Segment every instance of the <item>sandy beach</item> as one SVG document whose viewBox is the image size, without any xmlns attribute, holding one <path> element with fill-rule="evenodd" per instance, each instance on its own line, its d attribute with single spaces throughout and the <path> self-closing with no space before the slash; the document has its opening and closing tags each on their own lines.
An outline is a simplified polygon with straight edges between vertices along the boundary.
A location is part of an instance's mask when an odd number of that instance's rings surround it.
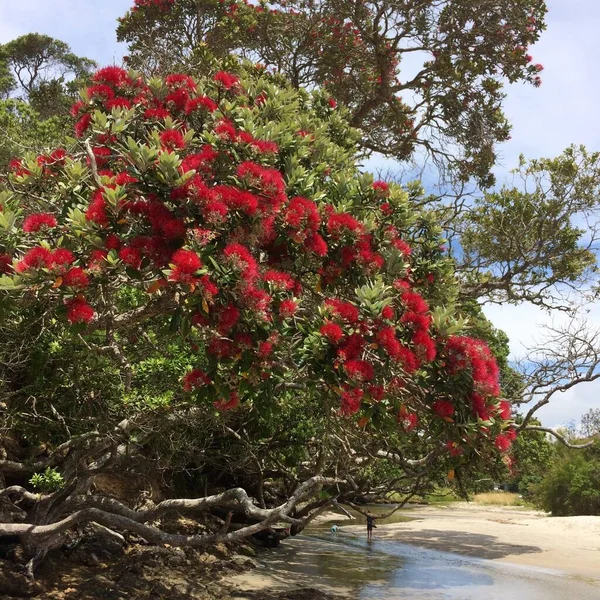
<svg viewBox="0 0 600 600">
<path fill-rule="evenodd" d="M 467 503 L 459 503 L 446 508 L 430 507 L 420 507 L 406 511 L 407 516 L 415 517 L 414 521 L 378 526 L 377 535 L 432 549 L 458 553 L 463 555 L 538 567 L 584 576 L 600 577 L 600 516 L 550 517 L 541 512 L 517 508 L 485 507 Z"/>
<path fill-rule="evenodd" d="M 337 515 L 324 515 L 324 520 L 333 517 L 341 528 L 337 544 L 332 542 L 326 528 L 311 538 L 306 536 L 288 540 L 271 557 L 264 555 L 264 568 L 238 576 L 233 582 L 241 592 L 239 598 L 254 598 L 248 592 L 293 590 L 315 588 L 336 598 L 436 598 L 444 587 L 443 598 L 475 598 L 518 597 L 555 599 L 567 597 L 598 598 L 600 586 L 600 517 L 550 517 L 540 512 L 513 507 L 490 507 L 458 502 L 448 507 L 417 507 L 401 512 L 412 520 L 398 523 L 377 525 L 372 546 L 366 545 L 364 526 L 344 525 L 344 518 Z M 364 550 L 384 553 L 371 562 Z M 425 592 L 421 585 L 431 577 L 431 587 Z M 389 572 L 402 573 L 402 577 L 389 576 Z M 450 585 L 446 584 L 453 576 L 457 580 Z M 371 587 L 373 596 L 363 591 Z M 386 550 L 394 548 L 392 553 L 385 555 Z M 368 583 L 361 581 L 362 574 Z"/>
</svg>

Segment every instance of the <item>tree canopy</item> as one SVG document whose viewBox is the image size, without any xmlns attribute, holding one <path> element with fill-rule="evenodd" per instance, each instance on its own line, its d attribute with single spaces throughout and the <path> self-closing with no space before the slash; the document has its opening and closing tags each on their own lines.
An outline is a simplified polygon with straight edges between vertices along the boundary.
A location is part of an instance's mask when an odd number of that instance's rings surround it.
<svg viewBox="0 0 600 600">
<path fill-rule="evenodd" d="M 296 88 L 326 88 L 333 100 L 348 106 L 350 124 L 361 129 L 363 147 L 404 161 L 418 155 L 432 157 L 439 166 L 450 166 L 456 176 L 464 180 L 475 178 L 485 186 L 494 182 L 490 171 L 495 161 L 495 145 L 509 138 L 510 127 L 501 111 L 504 82 L 526 81 L 539 86 L 542 66 L 534 63 L 527 51 L 543 31 L 546 8 L 544 0 L 512 0 L 498 4 L 491 0 L 442 0 L 312 1 L 258 2 L 204 0 L 154 1 L 136 0 L 134 8 L 119 22 L 118 37 L 129 44 L 128 64 L 151 73 L 164 73 L 173 69 L 202 70 L 207 51 L 220 59 L 232 54 L 250 59 L 286 76 Z"/>
<path fill-rule="evenodd" d="M 508 338 L 482 315 L 483 302 L 526 301 L 566 309 L 565 290 L 594 291 L 598 156 L 575 146 L 556 159 L 520 160 L 518 185 L 470 195 L 464 191 L 474 179 L 482 188 L 490 184 L 495 146 L 510 130 L 500 109 L 506 80 L 539 84 L 539 68 L 526 52 L 544 27 L 545 3 L 539 0 L 458 1 L 240 3 L 205 0 L 139 0 L 119 24 L 119 38 L 129 43 L 128 70 L 113 65 L 91 74 L 91 61 L 73 55 L 66 44 L 38 34 L 24 36 L 0 48 L 0 123 L 8 134 L 0 156 L 0 498 L 18 517 L 0 525 L 0 536 L 20 535 L 33 567 L 66 531 L 87 520 L 136 533 L 151 542 L 194 546 L 239 539 L 283 521 L 296 533 L 321 511 L 338 503 L 399 494 L 404 502 L 442 482 L 457 481 L 514 465 L 508 452 L 518 432 L 533 431 L 532 443 L 516 447 L 524 469 L 548 451 L 544 428 L 533 415 L 561 391 L 598 378 L 600 336 L 580 323 L 554 329 L 520 374 L 508 362 Z M 376 181 L 360 164 L 374 150 L 406 162 L 431 157 L 460 181 L 459 191 L 428 196 L 419 182 Z M 156 519 L 165 514 L 210 511 L 222 519 L 220 529 L 184 538 L 165 531 Z M 152 508 L 136 510 L 101 487 L 106 475 L 148 486 Z M 515 408 L 528 403 L 528 412 L 515 423 Z"/>
<path fill-rule="evenodd" d="M 199 415 L 241 437 L 214 410 L 253 422 L 254 437 L 236 441 L 253 449 L 261 436 L 271 437 L 288 418 L 305 443 L 296 458 L 252 449 L 263 484 L 268 472 L 281 472 L 304 485 L 302 499 L 335 482 L 338 496 L 371 492 L 382 483 L 375 466 L 380 462 L 398 470 L 397 485 L 408 493 L 435 473 L 474 459 L 498 460 L 514 439 L 509 403 L 499 399 L 498 366 L 485 342 L 460 334 L 461 321 L 451 313 L 456 290 L 451 261 L 442 252 L 439 225 L 410 206 L 408 193 L 356 170 L 359 133 L 348 125 L 345 109 L 331 106 L 327 93 L 296 91 L 252 66 L 195 80 L 181 73 L 147 81 L 115 66 L 99 70 L 74 111 L 79 142 L 41 155 L 27 155 L 14 162 L 1 192 L 2 310 L 8 322 L 47 353 L 19 356 L 3 375 L 12 419 L 26 418 L 30 439 L 45 440 L 57 448 L 93 438 L 91 445 L 68 469 L 56 450 L 45 462 L 61 465 L 67 491 L 94 476 L 89 464 L 101 461 L 113 444 L 129 444 L 157 414 Z M 67 386 L 71 391 L 45 408 L 63 415 L 52 428 L 43 419 L 37 428 L 21 409 L 30 386 L 48 399 Z M 33 360 L 49 366 L 84 355 L 66 368 L 65 376 L 31 380 Z M 165 454 L 149 443 L 145 453 L 160 462 Z M 6 472 L 27 472 L 32 466 L 5 464 Z M 198 443 L 221 444 L 210 429 Z M 291 519 L 291 507 L 277 511 L 277 516 Z M 320 456 L 316 469 L 309 457 Z M 419 464 L 429 475 L 413 471 Z"/>
</svg>

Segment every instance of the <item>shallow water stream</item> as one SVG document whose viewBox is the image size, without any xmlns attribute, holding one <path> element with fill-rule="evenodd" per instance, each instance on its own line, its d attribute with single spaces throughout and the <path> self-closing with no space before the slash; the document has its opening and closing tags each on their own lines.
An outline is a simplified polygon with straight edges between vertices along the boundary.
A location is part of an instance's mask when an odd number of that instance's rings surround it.
<svg viewBox="0 0 600 600">
<path fill-rule="evenodd" d="M 301 586 L 318 587 L 330 592 L 342 593 L 355 600 L 594 600 L 600 600 L 600 577 L 596 580 L 572 576 L 558 572 L 427 549 L 403 543 L 392 538 L 378 539 L 368 542 L 363 527 L 346 527 L 360 523 L 341 518 L 336 523 L 344 525 L 338 534 L 329 533 L 330 522 L 311 528 L 304 534 L 287 540 L 278 548 L 260 558 L 265 568 L 260 570 L 275 583 L 285 584 L 292 581 Z M 410 519 L 405 512 L 393 515 L 391 523 Z"/>
</svg>

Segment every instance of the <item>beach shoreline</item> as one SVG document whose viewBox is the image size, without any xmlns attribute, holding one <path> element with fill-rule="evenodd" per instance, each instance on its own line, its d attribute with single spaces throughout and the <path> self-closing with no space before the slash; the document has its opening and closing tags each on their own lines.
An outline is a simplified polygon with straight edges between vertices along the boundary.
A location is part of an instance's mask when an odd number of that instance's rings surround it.
<svg viewBox="0 0 600 600">
<path fill-rule="evenodd" d="M 573 581 L 589 582 L 600 581 L 600 517 L 551 517 L 541 512 L 514 507 L 490 507 L 467 503 L 457 503 L 446 507 L 434 506 L 420 506 L 401 511 L 412 520 L 390 524 L 379 524 L 374 535 L 374 541 L 388 541 L 469 558 L 506 566 L 513 565 L 532 572 L 548 572 Z M 266 568 L 254 570 L 234 578 L 233 585 L 243 594 L 244 590 L 282 591 L 305 589 L 310 586 L 336 598 L 352 598 L 352 593 L 342 585 L 334 585 L 310 572 L 290 573 L 286 562 L 302 562 L 311 548 L 316 552 L 325 551 L 327 540 L 309 540 L 291 539 L 282 543 L 291 547 L 277 560 L 265 558 Z M 321 536 L 329 536 L 323 525 L 334 520 L 341 529 L 337 535 L 360 539 L 367 536 L 363 525 L 344 525 L 345 517 L 334 512 L 322 516 L 317 524 L 321 526 Z"/>
<path fill-rule="evenodd" d="M 490 507 L 467 503 L 457 503 L 444 508 L 434 507 L 418 507 L 404 512 L 415 520 L 400 523 L 380 526 L 377 531 L 378 536 L 430 549 L 455 553 L 467 556 L 557 571 L 571 575 L 587 577 L 600 577 L 600 516 L 551 517 L 542 512 L 514 507 Z"/>
</svg>

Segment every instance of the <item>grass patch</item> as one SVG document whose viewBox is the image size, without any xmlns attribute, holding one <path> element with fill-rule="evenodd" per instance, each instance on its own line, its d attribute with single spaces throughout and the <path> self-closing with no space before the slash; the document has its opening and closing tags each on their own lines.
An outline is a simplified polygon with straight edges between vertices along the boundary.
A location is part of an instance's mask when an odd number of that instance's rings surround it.
<svg viewBox="0 0 600 600">
<path fill-rule="evenodd" d="M 519 494 L 502 491 L 495 491 L 493 492 L 482 493 L 473 495 L 473 501 L 477 504 L 489 506 L 524 506 L 528 503 L 522 499 Z"/>
<path fill-rule="evenodd" d="M 415 495 L 410 499 L 410 503 L 433 504 L 445 505 L 459 501 L 459 498 L 453 493 L 451 489 L 442 487 L 430 494 L 424 495 Z M 395 493 L 389 495 L 387 499 L 390 503 L 400 503 L 404 498 L 404 496 Z"/>
</svg>

